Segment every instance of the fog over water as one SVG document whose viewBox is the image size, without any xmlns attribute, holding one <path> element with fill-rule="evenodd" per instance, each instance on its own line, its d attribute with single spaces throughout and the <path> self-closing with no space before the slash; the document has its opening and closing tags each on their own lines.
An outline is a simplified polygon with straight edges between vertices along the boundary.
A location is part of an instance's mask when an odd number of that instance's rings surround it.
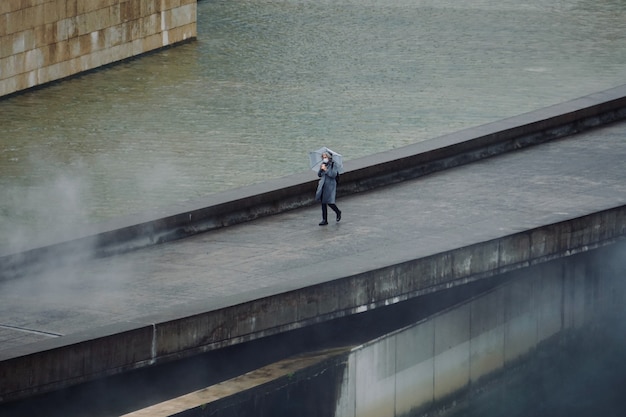
<svg viewBox="0 0 626 417">
<path fill-rule="evenodd" d="M 198 2 L 198 40 L 0 101 L 0 252 L 12 251 L 88 223 L 144 211 L 307 170 L 307 151 L 326 145 L 353 159 L 544 107 L 623 84 L 626 59 L 626 4 L 621 1 L 552 1 L 475 0 L 464 2 L 448 0 L 335 0 L 331 1 L 207 0 Z"/>
</svg>

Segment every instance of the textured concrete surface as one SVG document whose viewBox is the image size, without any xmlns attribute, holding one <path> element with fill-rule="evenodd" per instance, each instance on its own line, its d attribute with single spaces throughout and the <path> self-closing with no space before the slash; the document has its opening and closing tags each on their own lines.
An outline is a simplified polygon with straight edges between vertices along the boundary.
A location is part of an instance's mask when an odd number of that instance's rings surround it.
<svg viewBox="0 0 626 417">
<path fill-rule="evenodd" d="M 78 224 L 48 235 L 49 242 L 39 240 L 22 247 L 0 248 L 0 280 L 16 276 L 33 274 L 62 258 L 73 257 L 76 263 L 82 258 L 107 256 L 166 242 L 303 207 L 308 207 L 315 202 L 310 190 L 316 186 L 317 178 L 307 171 L 209 195 L 205 198 L 115 219 L 82 227 Z M 568 136 L 626 119 L 626 84 L 573 100 L 498 121 L 466 129 L 432 139 L 345 162 L 346 171 L 341 178 L 341 192 L 345 195 L 363 192 L 416 178 L 490 157 Z"/>
<path fill-rule="evenodd" d="M 478 162 L 371 192 L 337 199 L 343 214 L 342 222 L 319 228 L 320 207 L 301 209 L 119 256 L 73 265 L 62 265 L 50 269 L 43 275 L 0 282 L 0 352 L 30 343 L 157 314 L 181 315 L 189 305 L 231 302 L 305 286 L 320 279 L 332 279 L 510 234 L 519 231 L 626 204 L 626 124 L 621 123 L 584 134 Z"/>
</svg>

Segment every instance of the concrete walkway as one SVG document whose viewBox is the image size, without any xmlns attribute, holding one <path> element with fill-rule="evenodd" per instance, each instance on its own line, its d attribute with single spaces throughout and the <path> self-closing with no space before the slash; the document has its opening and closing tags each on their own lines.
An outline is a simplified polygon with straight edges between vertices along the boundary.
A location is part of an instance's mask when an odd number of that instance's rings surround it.
<svg viewBox="0 0 626 417">
<path fill-rule="evenodd" d="M 329 226 L 319 228 L 320 210 L 318 206 L 293 211 L 118 256 L 90 261 L 84 264 L 51 268 L 43 275 L 0 282 L 0 352 L 34 342 L 150 315 L 182 315 L 191 306 L 231 303 L 310 285 L 329 278 L 345 276 L 406 260 L 413 259 L 626 204 L 626 122 L 460 167 L 374 191 L 337 199 L 344 218 L 337 224 L 331 211 Z"/>
</svg>

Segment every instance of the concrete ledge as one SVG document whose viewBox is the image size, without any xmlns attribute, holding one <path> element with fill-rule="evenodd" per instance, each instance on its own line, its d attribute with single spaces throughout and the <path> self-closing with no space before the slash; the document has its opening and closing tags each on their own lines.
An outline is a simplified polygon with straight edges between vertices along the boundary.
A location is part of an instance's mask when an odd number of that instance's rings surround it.
<svg viewBox="0 0 626 417">
<path fill-rule="evenodd" d="M 120 417 L 165 417 L 176 416 L 181 417 L 205 416 L 278 415 L 297 415 L 301 417 L 334 415 L 334 410 L 347 359 L 350 353 L 350 347 L 322 351 L 286 359 L 224 382 L 127 414 Z M 260 410 L 271 410 L 260 414 Z"/>
<path fill-rule="evenodd" d="M 152 212 L 113 220 L 64 237 L 59 242 L 42 242 L 37 247 L 25 248 L 18 253 L 0 254 L 0 279 L 12 277 L 37 270 L 39 265 L 60 259 L 82 259 L 97 256 L 107 256 L 169 241 L 314 204 L 314 189 L 317 181 L 309 171 L 217 194 L 197 201 Z M 427 141 L 392 150 L 345 163 L 346 173 L 342 175 L 339 193 L 343 195 L 366 191 L 468 163 L 518 149 L 571 135 L 614 122 L 626 119 L 626 84 L 618 87 L 564 103 L 488 124 L 464 130 Z"/>
<path fill-rule="evenodd" d="M 351 276 L 315 282 L 295 280 L 278 288 L 267 288 L 261 291 L 189 305 L 144 318 L 25 346 L 0 352 L 0 402 L 16 399 L 104 376 L 178 359 L 230 345 L 385 306 L 437 291 L 626 240 L 626 205 L 533 229 L 425 257 L 386 266 Z"/>
<path fill-rule="evenodd" d="M 457 407 L 459 402 L 471 400 L 472 392 L 481 392 L 485 386 L 501 380 L 507 370 L 527 366 L 535 355 L 561 351 L 564 344 L 577 343 L 576 335 L 587 334 L 602 323 L 621 303 L 616 294 L 623 294 L 622 271 L 607 272 L 604 266 L 605 260 L 615 258 L 621 249 L 617 247 L 582 254 L 573 258 L 544 263 L 526 271 L 518 271 L 503 279 L 505 283 L 482 294 L 440 311 L 415 323 L 374 339 L 359 346 L 340 348 L 287 359 L 234 378 L 127 414 L 122 417 L 216 416 L 248 415 L 349 416 L 372 415 L 400 416 L 421 415 Z M 597 289 L 593 297 L 588 294 L 589 285 Z M 598 283 L 597 274 L 603 275 Z"/>
</svg>

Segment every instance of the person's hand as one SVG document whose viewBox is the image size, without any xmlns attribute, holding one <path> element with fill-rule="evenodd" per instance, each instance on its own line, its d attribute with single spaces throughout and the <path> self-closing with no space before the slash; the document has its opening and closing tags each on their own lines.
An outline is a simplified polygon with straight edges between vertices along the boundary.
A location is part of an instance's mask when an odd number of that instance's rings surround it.
<svg viewBox="0 0 626 417">
<path fill-rule="evenodd" d="M 326 164 L 322 164 L 321 167 L 322 170 L 325 171 L 327 170 L 327 168 Z"/>
</svg>

